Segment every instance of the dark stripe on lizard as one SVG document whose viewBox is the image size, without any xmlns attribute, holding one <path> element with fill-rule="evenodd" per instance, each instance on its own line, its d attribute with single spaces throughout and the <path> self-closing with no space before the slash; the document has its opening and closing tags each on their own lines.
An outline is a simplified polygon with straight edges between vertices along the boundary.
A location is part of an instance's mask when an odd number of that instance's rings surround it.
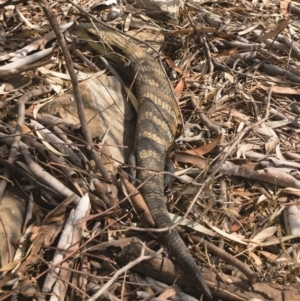
<svg viewBox="0 0 300 301">
<path fill-rule="evenodd" d="M 96 39 L 100 43 L 118 48 L 126 58 L 130 60 L 130 65 L 135 76 L 135 91 L 140 104 L 136 129 L 135 147 L 137 159 L 137 166 L 143 169 L 138 169 L 138 178 L 141 182 L 145 182 L 141 189 L 141 193 L 147 204 L 158 229 L 172 226 L 172 222 L 169 216 L 164 199 L 164 191 L 163 174 L 155 175 L 149 180 L 149 176 L 153 175 L 153 171 L 161 172 L 164 170 L 166 153 L 173 142 L 177 126 L 177 119 L 179 112 L 176 101 L 168 81 L 159 64 L 155 61 L 141 48 L 129 40 L 119 33 L 102 24 L 97 24 L 97 29 L 91 24 L 79 24 L 75 30 L 77 35 L 91 43 L 85 35 L 89 34 L 90 39 Z M 200 272 L 194 260 L 177 231 L 174 229 L 159 234 L 162 242 L 176 259 L 181 267 L 190 275 L 194 275 L 201 289 L 207 297 L 212 297 L 211 293 Z M 111 52 L 108 46 L 107 52 Z"/>
</svg>

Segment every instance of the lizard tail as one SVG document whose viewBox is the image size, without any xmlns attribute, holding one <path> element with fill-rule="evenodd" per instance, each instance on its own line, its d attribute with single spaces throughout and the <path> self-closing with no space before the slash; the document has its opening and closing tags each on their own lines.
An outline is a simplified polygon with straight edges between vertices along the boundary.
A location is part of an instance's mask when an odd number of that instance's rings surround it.
<svg viewBox="0 0 300 301">
<path fill-rule="evenodd" d="M 150 117 L 157 114 L 152 102 L 148 102 L 144 99 L 143 107 L 141 105 L 142 114 L 139 115 L 136 136 L 137 161 L 138 171 L 138 178 L 143 184 L 140 190 L 143 197 L 149 209 L 158 228 L 164 228 L 172 226 L 173 224 L 169 216 L 167 208 L 164 199 L 164 181 L 162 172 L 165 165 L 165 158 L 168 147 L 166 144 L 168 133 L 162 129 L 162 123 L 156 123 L 155 119 L 148 119 L 143 126 L 139 126 L 139 123 L 144 122 L 147 115 Z M 180 266 L 190 275 L 195 277 L 198 284 L 205 295 L 212 298 L 211 293 L 201 274 L 199 269 L 176 229 L 160 233 L 160 238 L 163 243 L 176 259 Z M 145 110 L 149 112 L 147 114 Z"/>
</svg>

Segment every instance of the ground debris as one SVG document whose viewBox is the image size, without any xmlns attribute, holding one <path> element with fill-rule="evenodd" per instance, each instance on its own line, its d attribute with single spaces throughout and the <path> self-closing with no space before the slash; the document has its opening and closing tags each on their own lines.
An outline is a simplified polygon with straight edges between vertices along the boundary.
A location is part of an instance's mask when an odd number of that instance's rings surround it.
<svg viewBox="0 0 300 301">
<path fill-rule="evenodd" d="M 164 300 L 198 300 L 200 293 L 191 276 L 184 273 L 172 259 L 172 255 L 158 245 L 155 232 L 142 227 L 153 227 L 153 221 L 139 193 L 129 182 L 124 168 L 133 149 L 136 101 L 126 59 L 112 49 L 102 57 L 69 30 L 74 22 L 86 22 L 86 11 L 97 6 L 98 16 L 124 32 L 164 66 L 181 112 L 181 120 L 175 145 L 169 155 L 175 167 L 172 187 L 168 184 L 166 199 L 170 213 L 192 254 L 202 266 L 202 273 L 215 298 L 219 300 L 266 300 L 275 301 L 299 299 L 299 237 L 300 155 L 299 114 L 300 78 L 298 63 L 300 57 L 299 26 L 300 7 L 296 2 L 280 1 L 175 2 L 165 1 L 163 9 L 154 9 L 161 1 L 151 1 L 144 7 L 108 1 L 97 3 L 49 2 L 65 36 L 81 89 L 84 111 L 91 136 L 88 140 L 75 103 L 76 92 L 72 92 L 72 77 L 67 71 L 68 59 L 64 56 L 39 1 L 12 1 L 0 5 L 0 148 L 1 152 L 0 206 L 1 218 L 0 299 L 19 298 L 26 300 L 96 300 L 99 295 L 105 300 L 143 299 Z M 9 196 L 11 207 L 6 204 Z M 123 66 L 116 66 L 116 60 Z"/>
</svg>

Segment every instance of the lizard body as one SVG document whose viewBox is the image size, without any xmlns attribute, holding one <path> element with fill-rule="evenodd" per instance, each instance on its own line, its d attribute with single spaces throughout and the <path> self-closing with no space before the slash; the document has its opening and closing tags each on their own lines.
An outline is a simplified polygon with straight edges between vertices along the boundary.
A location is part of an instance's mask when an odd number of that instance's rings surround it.
<svg viewBox="0 0 300 301">
<path fill-rule="evenodd" d="M 164 228 L 172 226 L 172 222 L 169 216 L 164 199 L 164 190 L 163 175 L 159 174 L 164 170 L 166 153 L 173 142 L 177 126 L 177 117 L 179 114 L 179 109 L 168 81 L 160 65 L 141 48 L 115 31 L 106 26 L 98 23 L 96 27 L 91 24 L 81 24 L 76 27 L 76 34 L 85 39 L 87 34 L 98 38 L 98 44 L 101 38 L 102 43 L 106 43 L 110 46 L 118 48 L 130 62 L 130 66 L 135 76 L 135 87 L 136 95 L 139 101 L 139 109 L 136 130 L 135 147 L 138 170 L 138 178 L 143 184 L 140 190 L 158 228 Z M 160 233 L 160 237 L 163 243 L 185 271 L 194 276 L 201 289 L 208 297 L 212 297 L 211 293 L 201 274 L 201 273 L 194 260 L 177 231 L 173 230 Z"/>
</svg>

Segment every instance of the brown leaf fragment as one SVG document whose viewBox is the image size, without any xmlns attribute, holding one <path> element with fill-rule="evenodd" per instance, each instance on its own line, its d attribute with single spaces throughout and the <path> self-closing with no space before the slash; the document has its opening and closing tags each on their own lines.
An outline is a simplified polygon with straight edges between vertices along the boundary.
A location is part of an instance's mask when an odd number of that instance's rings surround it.
<svg viewBox="0 0 300 301">
<path fill-rule="evenodd" d="M 41 250 L 42 246 L 49 246 L 56 238 L 62 228 L 62 224 L 54 223 L 52 223 L 49 225 L 38 227 L 34 227 L 32 231 L 31 241 L 33 241 L 30 252 L 29 256 L 23 261 L 17 271 L 17 273 L 24 274 L 25 274 L 28 269 L 33 265 L 37 263 L 38 261 L 42 256 Z"/>
<path fill-rule="evenodd" d="M 141 217 L 143 224 L 153 227 L 155 226 L 155 223 L 151 214 L 143 198 L 139 192 L 126 178 L 127 177 L 121 177 L 122 181 L 129 195 L 133 206 L 138 215 Z M 122 170 L 121 173 L 123 174 Z"/>
<path fill-rule="evenodd" d="M 246 224 L 250 224 L 253 221 L 254 217 L 252 213 L 250 216 L 245 216 L 247 217 L 240 218 L 235 222 L 234 222 L 230 228 L 231 233 L 232 232 L 236 232 Z"/>
<path fill-rule="evenodd" d="M 292 195 L 300 197 L 300 189 L 290 188 L 292 187 L 288 187 L 286 188 L 285 188 L 281 190 L 278 191 L 278 194 L 285 194 Z"/>
<path fill-rule="evenodd" d="M 201 155 L 199 156 L 206 154 L 210 152 L 216 147 L 217 147 L 220 142 L 222 138 L 222 134 L 220 134 L 214 141 L 206 145 L 200 147 L 185 151 L 185 153 L 193 155 Z"/>
<path fill-rule="evenodd" d="M 280 4 L 280 8 L 284 17 L 289 17 L 289 14 L 291 2 L 289 1 L 281 1 Z"/>
<path fill-rule="evenodd" d="M 43 220 L 43 225 L 48 225 L 52 223 L 56 223 L 60 224 L 64 222 L 65 218 L 65 215 L 67 207 L 71 204 L 74 198 L 74 196 L 71 196 L 67 198 L 53 210 L 47 214 L 47 215 Z"/>
<path fill-rule="evenodd" d="M 282 86 L 272 86 L 273 92 L 280 94 L 287 94 L 296 95 L 300 95 L 300 89 L 295 89 L 290 87 Z M 268 91 L 270 88 L 266 86 L 262 85 L 258 85 L 258 87 L 266 91 Z"/>
<path fill-rule="evenodd" d="M 177 72 L 182 75 L 183 73 L 182 69 L 175 65 L 171 58 L 167 56 L 165 56 L 165 60 L 168 66 L 168 67 L 173 69 Z"/>
<path fill-rule="evenodd" d="M 129 245 L 132 241 L 137 241 L 139 240 L 133 237 L 122 237 L 116 240 L 113 240 L 105 242 L 89 247 L 89 251 L 96 251 L 99 253 L 100 253 L 112 247 L 119 248 L 123 249 L 124 248 Z"/>
<path fill-rule="evenodd" d="M 13 260 L 15 253 L 16 247 L 14 243 L 20 239 L 21 235 L 22 224 L 24 223 L 26 208 L 26 199 L 23 194 L 21 190 L 16 187 L 11 187 L 5 191 L 4 195 L 0 201 L 0 242 L 1 240 L 0 249 L 0 266 L 2 267 L 8 264 Z"/>
<path fill-rule="evenodd" d="M 93 184 L 95 188 L 95 192 L 98 197 L 102 199 L 108 208 L 110 208 L 117 205 L 119 202 L 118 198 L 117 197 L 117 189 L 115 186 L 115 185 L 104 183 L 98 181 L 94 181 Z"/>
<path fill-rule="evenodd" d="M 201 157 L 198 155 L 186 154 L 188 153 L 182 152 L 176 152 L 175 155 L 175 160 L 184 163 L 189 163 L 196 166 L 201 169 L 206 169 L 210 161 L 208 159 Z"/>
<path fill-rule="evenodd" d="M 276 37 L 289 23 L 289 19 L 284 19 L 278 24 L 277 28 L 274 29 L 266 33 L 259 37 L 258 38 L 257 40 L 263 42 L 267 40 L 268 39 L 272 39 Z"/>
<path fill-rule="evenodd" d="M 159 295 L 159 299 L 160 298 L 164 300 L 166 300 L 171 297 L 175 295 L 180 291 L 180 288 L 176 286 L 173 286 L 167 289 L 162 293 Z"/>
<path fill-rule="evenodd" d="M 181 97 L 184 86 L 184 82 L 183 79 L 180 79 L 174 90 L 176 97 L 177 101 L 179 101 Z"/>
<path fill-rule="evenodd" d="M 272 184 L 272 185 L 284 187 L 291 187 L 300 189 L 300 181 L 288 174 L 281 171 L 279 171 L 275 168 L 266 168 L 263 170 L 256 171 L 251 168 L 236 165 L 228 161 L 227 161 L 220 167 L 219 171 L 227 174 L 234 175 L 247 178 Z"/>
<path fill-rule="evenodd" d="M 269 260 L 275 262 L 278 257 L 278 256 L 269 252 L 265 251 L 258 251 L 258 253 L 264 256 Z"/>
</svg>

